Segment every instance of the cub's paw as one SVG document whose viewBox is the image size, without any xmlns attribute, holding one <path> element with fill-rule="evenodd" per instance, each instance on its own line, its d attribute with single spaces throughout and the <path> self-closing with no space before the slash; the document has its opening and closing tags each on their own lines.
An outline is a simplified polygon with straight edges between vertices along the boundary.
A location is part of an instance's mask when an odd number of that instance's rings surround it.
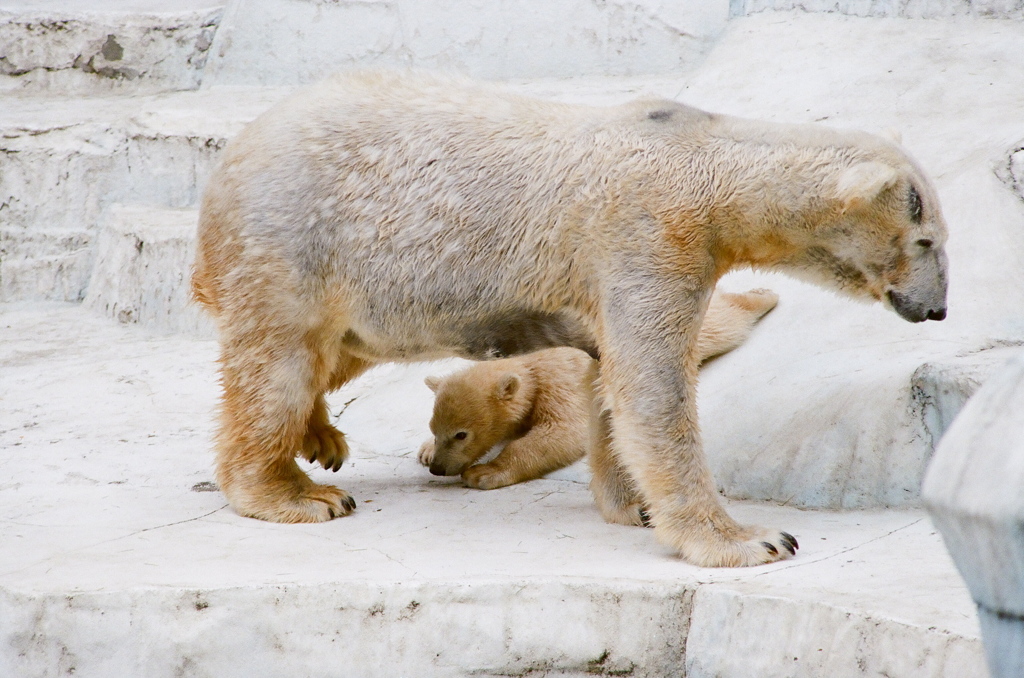
<svg viewBox="0 0 1024 678">
<path fill-rule="evenodd" d="M 489 464 L 479 464 L 481 465 L 470 466 L 462 472 L 462 477 L 466 486 L 473 488 L 484 490 L 494 489 L 507 486 L 516 483 L 514 479 L 509 478 L 509 474 L 505 471 L 496 468 Z"/>
<path fill-rule="evenodd" d="M 304 437 L 301 456 L 311 463 L 319 462 L 324 469 L 337 472 L 349 456 L 349 449 L 343 433 L 328 423 L 313 424 L 311 423 Z"/>
<path fill-rule="evenodd" d="M 254 495 L 250 501 L 242 501 L 235 510 L 242 515 L 273 522 L 288 523 L 302 523 L 323 522 L 352 513 L 356 506 L 356 501 L 348 492 L 333 486 L 316 484 L 311 482 L 298 492 L 274 492 L 261 496 Z"/>
<path fill-rule="evenodd" d="M 418 454 L 418 460 L 421 465 L 429 467 L 433 460 L 435 455 L 434 439 L 432 438 L 423 443 L 420 448 Z"/>
</svg>

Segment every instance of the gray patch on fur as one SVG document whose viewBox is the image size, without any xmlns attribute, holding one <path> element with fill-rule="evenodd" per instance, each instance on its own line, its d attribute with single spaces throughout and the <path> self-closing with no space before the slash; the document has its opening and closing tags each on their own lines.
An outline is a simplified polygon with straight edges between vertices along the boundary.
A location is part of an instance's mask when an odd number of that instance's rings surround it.
<svg viewBox="0 0 1024 678">
<path fill-rule="evenodd" d="M 664 109 L 660 109 L 648 113 L 648 117 L 650 120 L 661 121 L 665 121 L 671 118 L 673 114 L 673 111 Z"/>
<path fill-rule="evenodd" d="M 863 272 L 854 265 L 837 257 L 822 247 L 814 247 L 807 250 L 807 260 L 816 268 L 820 270 L 826 270 L 832 273 L 836 281 L 842 284 L 848 284 L 856 289 L 867 287 L 867 279 Z"/>
<path fill-rule="evenodd" d="M 567 346 L 583 350 L 596 359 L 599 355 L 595 342 L 583 329 L 563 315 L 532 311 L 514 310 L 471 324 L 461 334 L 466 339 L 465 356 L 472 359 L 481 360 L 495 359 L 524 354 L 547 348 Z"/>
</svg>

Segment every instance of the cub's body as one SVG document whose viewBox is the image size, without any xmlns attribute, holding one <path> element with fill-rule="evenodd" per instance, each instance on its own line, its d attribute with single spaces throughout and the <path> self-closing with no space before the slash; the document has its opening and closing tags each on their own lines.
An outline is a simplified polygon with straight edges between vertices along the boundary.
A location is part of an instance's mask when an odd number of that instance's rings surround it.
<svg viewBox="0 0 1024 678">
<path fill-rule="evenodd" d="M 443 378 L 430 377 L 426 383 L 437 394 L 430 426 L 435 436 L 422 445 L 418 459 L 436 475 L 461 475 L 468 486 L 480 489 L 492 489 L 537 478 L 582 459 L 587 449 L 593 385 L 599 365 L 585 353 L 571 348 L 553 348 L 511 358 L 479 363 Z M 714 292 L 698 336 L 698 356 L 701 362 L 736 348 L 746 340 L 756 322 L 777 305 L 778 296 L 769 290 L 754 290 L 741 294 Z M 496 444 L 507 443 L 493 461 L 477 464 Z"/>
</svg>

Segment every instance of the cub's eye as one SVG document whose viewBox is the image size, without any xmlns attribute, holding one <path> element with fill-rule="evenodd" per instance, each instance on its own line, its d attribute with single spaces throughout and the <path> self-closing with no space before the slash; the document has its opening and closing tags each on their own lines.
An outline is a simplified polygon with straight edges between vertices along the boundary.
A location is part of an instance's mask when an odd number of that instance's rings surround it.
<svg viewBox="0 0 1024 678">
<path fill-rule="evenodd" d="M 924 249 L 930 249 L 933 245 L 933 241 L 930 239 L 924 238 L 916 241 L 916 244 Z"/>
<path fill-rule="evenodd" d="M 463 431 L 458 431 L 453 437 L 457 440 L 465 440 L 467 437 L 467 432 Z"/>
</svg>

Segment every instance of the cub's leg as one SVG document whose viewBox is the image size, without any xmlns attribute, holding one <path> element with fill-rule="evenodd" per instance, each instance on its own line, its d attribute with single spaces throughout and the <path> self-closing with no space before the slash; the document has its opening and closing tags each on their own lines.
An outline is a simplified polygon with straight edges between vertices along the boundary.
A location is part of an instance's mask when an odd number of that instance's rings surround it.
<svg viewBox="0 0 1024 678">
<path fill-rule="evenodd" d="M 429 467 L 433 461 L 435 454 L 434 439 L 430 438 L 422 444 L 418 453 L 418 460 L 421 465 Z"/>
<path fill-rule="evenodd" d="M 247 318 L 243 326 L 249 329 L 222 338 L 221 373 L 224 390 L 220 426 L 216 439 L 218 483 L 234 509 L 241 515 L 277 522 L 319 522 L 351 513 L 356 503 L 348 493 L 336 487 L 315 484 L 300 470 L 295 460 L 296 453 L 302 448 L 316 404 L 333 371 L 325 369 L 324 361 L 313 345 L 308 328 L 291 326 L 265 318 Z"/>
<path fill-rule="evenodd" d="M 315 398 L 313 408 L 307 424 L 307 429 L 303 439 L 301 456 L 311 463 L 319 462 L 323 468 L 337 472 L 348 458 L 349 450 L 344 434 L 330 423 L 329 412 L 324 395 L 320 394 Z M 333 391 L 360 374 L 373 364 L 342 353 L 328 386 L 328 391 Z"/>
<path fill-rule="evenodd" d="M 778 301 L 778 295 L 771 290 L 763 289 L 755 289 L 745 293 L 735 294 L 716 291 L 712 297 L 702 323 L 697 342 L 697 355 L 700 362 L 735 349 L 748 339 L 755 323 L 775 307 Z"/>
<path fill-rule="evenodd" d="M 665 284 L 639 290 L 618 286 L 609 279 L 602 312 L 601 365 L 602 395 L 612 403 L 612 446 L 614 455 L 636 485 L 660 541 L 673 547 L 686 560 L 700 566 L 733 567 L 769 563 L 793 555 L 798 545 L 791 535 L 772 529 L 737 524 L 724 510 L 702 449 L 697 422 L 695 386 L 698 366 L 696 344 L 703 302 L 699 286 L 688 280 L 667 280 Z M 626 504 L 621 497 L 601 493 L 606 488 L 598 486 L 595 496 L 604 515 L 614 521 Z"/>
<path fill-rule="evenodd" d="M 467 486 L 479 489 L 493 489 L 541 477 L 546 474 L 569 465 L 582 458 L 586 452 L 579 428 L 569 425 L 564 421 L 555 420 L 534 425 L 524 436 L 510 442 L 491 462 L 470 466 L 463 471 L 462 476 Z"/>
</svg>

